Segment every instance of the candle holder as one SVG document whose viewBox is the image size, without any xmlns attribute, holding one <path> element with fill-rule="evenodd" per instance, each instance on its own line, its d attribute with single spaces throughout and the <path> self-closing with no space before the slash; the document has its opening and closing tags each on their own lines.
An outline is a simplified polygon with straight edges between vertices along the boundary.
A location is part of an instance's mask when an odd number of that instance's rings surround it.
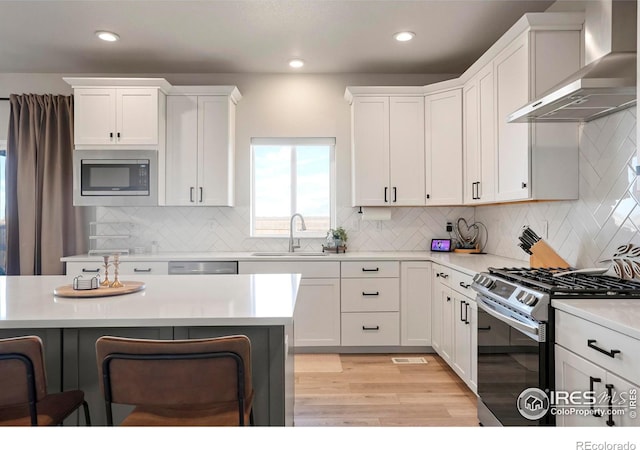
<svg viewBox="0 0 640 450">
<path fill-rule="evenodd" d="M 114 280 L 109 286 L 109 287 L 114 288 L 124 287 L 124 284 L 119 281 L 119 254 L 114 254 L 114 263 L 113 261 L 114 269 Z"/>
<path fill-rule="evenodd" d="M 108 269 L 110 265 L 109 262 L 109 255 L 105 255 L 104 257 L 103 255 L 104 265 L 104 279 L 100 284 L 100 286 L 105 287 L 109 287 L 111 283 L 108 277 Z"/>
</svg>

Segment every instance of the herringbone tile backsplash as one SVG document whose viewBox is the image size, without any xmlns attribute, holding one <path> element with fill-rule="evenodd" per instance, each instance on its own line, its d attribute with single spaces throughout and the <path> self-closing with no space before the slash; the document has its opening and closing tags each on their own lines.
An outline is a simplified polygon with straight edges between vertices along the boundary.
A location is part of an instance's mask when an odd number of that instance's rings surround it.
<svg viewBox="0 0 640 450">
<path fill-rule="evenodd" d="M 438 207 L 394 208 L 389 221 L 363 221 L 355 208 L 339 207 L 337 222 L 348 230 L 350 251 L 426 251 L 432 238 L 447 237 L 444 226 L 462 216 L 469 221 L 478 220 L 486 225 L 489 235 L 486 252 L 527 261 L 528 257 L 517 245 L 521 227 L 526 224 L 539 234 L 543 233 L 545 220 L 548 224 L 548 237 L 542 236 L 563 258 L 576 267 L 592 267 L 601 259 L 608 257 L 618 245 L 630 242 L 640 243 L 640 210 L 639 197 L 634 190 L 636 153 L 636 108 L 634 107 L 580 126 L 580 197 L 578 201 L 540 202 L 471 207 Z M 96 209 L 96 220 L 131 222 L 130 248 L 140 246 L 149 251 L 152 241 L 158 241 L 160 252 L 239 251 L 286 251 L 287 239 L 250 238 L 250 212 L 248 207 L 223 208 L 207 207 L 102 207 Z M 322 239 L 303 239 L 303 250 L 319 251 Z"/>
</svg>

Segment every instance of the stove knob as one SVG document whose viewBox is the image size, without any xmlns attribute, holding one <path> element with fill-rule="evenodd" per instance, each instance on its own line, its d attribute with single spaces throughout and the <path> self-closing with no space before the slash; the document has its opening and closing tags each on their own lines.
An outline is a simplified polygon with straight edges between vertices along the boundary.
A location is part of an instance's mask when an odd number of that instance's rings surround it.
<svg viewBox="0 0 640 450">
<path fill-rule="evenodd" d="M 521 291 L 516 295 L 516 299 L 522 303 L 524 303 L 524 300 L 527 294 L 526 292 L 522 291 Z"/>
<path fill-rule="evenodd" d="M 486 278 L 484 281 L 483 286 L 484 286 L 488 289 L 490 289 L 495 284 L 494 280 L 490 279 L 491 278 Z"/>
<path fill-rule="evenodd" d="M 538 300 L 536 296 L 533 294 L 529 294 L 525 297 L 524 302 L 525 304 L 529 306 L 532 306 L 536 304 Z"/>
</svg>

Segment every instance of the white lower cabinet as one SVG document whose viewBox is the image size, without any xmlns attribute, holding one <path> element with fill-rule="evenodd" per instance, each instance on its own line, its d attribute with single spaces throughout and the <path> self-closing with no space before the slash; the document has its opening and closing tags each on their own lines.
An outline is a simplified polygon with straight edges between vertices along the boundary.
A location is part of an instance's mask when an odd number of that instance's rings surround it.
<svg viewBox="0 0 640 450">
<path fill-rule="evenodd" d="M 325 346 L 340 346 L 340 283 L 338 279 L 302 279 L 300 285 L 294 317 L 294 346 L 298 347 Z"/>
<path fill-rule="evenodd" d="M 471 276 L 467 274 L 433 263 L 432 272 L 433 289 L 431 322 L 432 326 L 432 347 L 468 386 L 473 392 L 477 394 L 477 346 L 478 338 L 477 327 L 478 315 L 476 302 L 471 293 L 467 291 L 471 284 Z"/>
<path fill-rule="evenodd" d="M 369 312 L 367 313 L 342 313 L 342 346 L 382 346 L 399 345 L 399 312 Z"/>
<path fill-rule="evenodd" d="M 562 311 L 556 311 L 555 380 L 555 393 L 564 392 L 580 397 L 578 402 L 556 401 L 558 412 L 556 419 L 557 426 L 640 426 L 637 399 L 640 388 L 640 374 L 637 370 L 637 358 L 640 341 L 634 338 L 603 326 Z M 596 404 L 590 404 L 580 396 L 589 391 L 593 392 Z M 574 407 L 576 411 L 568 414 L 566 407 Z"/>
<path fill-rule="evenodd" d="M 431 337 L 431 308 L 432 304 L 431 291 L 431 263 L 423 261 L 402 261 L 400 265 L 400 345 L 404 346 L 428 346 L 432 344 Z"/>
<path fill-rule="evenodd" d="M 122 276 L 127 277 L 127 279 L 134 280 L 135 277 L 142 277 L 150 275 L 168 275 L 168 261 L 121 261 L 119 267 L 119 276 L 121 280 L 125 281 Z M 104 277 L 104 262 L 91 261 L 89 262 L 66 262 L 66 273 L 70 278 L 80 275 L 87 278 L 93 275 L 99 274 L 102 280 Z M 114 259 L 110 259 L 109 278 L 113 280 L 114 270 L 112 263 Z"/>
<path fill-rule="evenodd" d="M 396 261 L 350 261 L 341 263 L 341 294 L 342 346 L 396 346 L 400 344 L 400 329 L 399 314 L 400 302 L 399 269 L 400 263 Z"/>
<path fill-rule="evenodd" d="M 340 262 L 307 262 L 239 261 L 239 273 L 244 274 L 291 273 L 301 273 L 302 277 L 299 289 L 294 315 L 294 347 L 341 346 L 340 282 Z"/>
</svg>

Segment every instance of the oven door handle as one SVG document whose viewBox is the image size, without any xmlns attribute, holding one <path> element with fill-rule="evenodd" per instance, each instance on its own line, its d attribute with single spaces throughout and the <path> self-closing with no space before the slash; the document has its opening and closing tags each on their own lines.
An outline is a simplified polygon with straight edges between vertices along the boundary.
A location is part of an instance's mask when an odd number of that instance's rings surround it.
<svg viewBox="0 0 640 450">
<path fill-rule="evenodd" d="M 541 338 L 538 327 L 532 326 L 524 323 L 505 315 L 497 311 L 485 300 L 480 295 L 476 299 L 478 307 L 490 315 L 514 328 L 538 342 L 543 342 L 544 339 Z"/>
</svg>

